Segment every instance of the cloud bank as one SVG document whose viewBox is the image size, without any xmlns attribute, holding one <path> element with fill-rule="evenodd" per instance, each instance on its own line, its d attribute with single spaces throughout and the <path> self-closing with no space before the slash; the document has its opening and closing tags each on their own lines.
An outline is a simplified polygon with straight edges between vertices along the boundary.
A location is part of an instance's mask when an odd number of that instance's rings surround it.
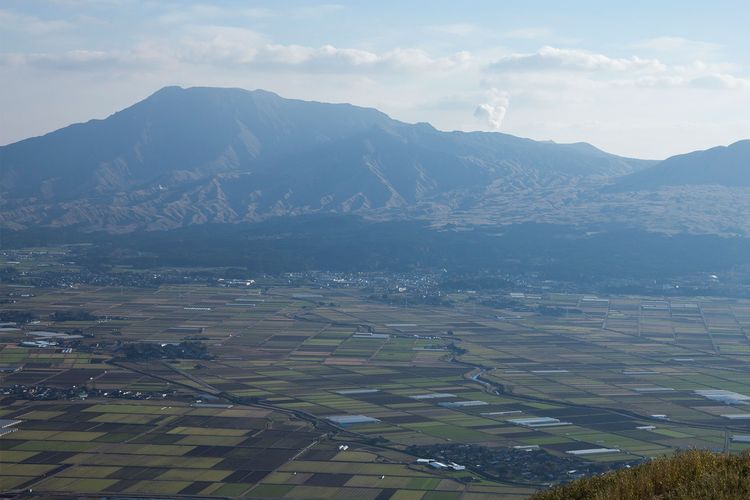
<svg viewBox="0 0 750 500">
<path fill-rule="evenodd" d="M 486 6 L 481 14 L 460 12 L 447 17 L 438 5 L 428 9 L 372 7 L 353 3 L 324 3 L 232 2 L 124 0 L 9 0 L 0 7 L 0 84 L 6 92 L 0 94 L 0 107 L 13 125 L 0 128 L 0 143 L 16 140 L 78 121 L 104 116 L 136 101 L 165 85 L 265 88 L 288 97 L 373 106 L 402 121 L 427 121 L 444 130 L 501 130 L 516 135 L 562 142 L 589 141 L 617 153 L 657 157 L 750 136 L 750 122 L 744 109 L 750 109 L 750 59 L 733 44 L 745 34 L 736 14 L 713 32 L 701 23 L 663 34 L 663 25 L 622 27 L 620 20 L 588 27 L 569 20 L 570 7 L 549 6 L 561 16 L 544 20 L 521 5 L 509 12 L 500 6 Z M 580 8 L 575 19 L 589 15 Z M 689 38 L 700 32 L 701 41 Z M 688 15 L 678 8 L 674 15 Z"/>
<path fill-rule="evenodd" d="M 613 57 L 603 54 L 577 49 L 570 49 L 545 46 L 533 53 L 513 53 L 499 58 L 483 67 L 486 74 L 498 77 L 506 77 L 517 82 L 524 82 L 526 86 L 545 85 L 552 81 L 566 80 L 582 88 L 592 88 L 590 84 L 624 87 L 722 89 L 741 89 L 750 88 L 750 79 L 739 77 L 725 71 L 727 65 L 706 63 L 698 60 L 686 65 L 671 65 L 656 58 L 643 58 L 638 56 L 624 57 Z M 679 46 L 694 47 L 691 43 L 682 39 L 655 39 L 650 43 L 673 50 Z"/>
</svg>

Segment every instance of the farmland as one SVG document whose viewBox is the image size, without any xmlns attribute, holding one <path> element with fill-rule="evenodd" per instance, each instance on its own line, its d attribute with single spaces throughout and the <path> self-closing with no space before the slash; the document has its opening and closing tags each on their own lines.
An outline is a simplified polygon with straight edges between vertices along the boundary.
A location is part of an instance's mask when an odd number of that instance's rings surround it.
<svg viewBox="0 0 750 500">
<path fill-rule="evenodd" d="M 31 491 L 38 495 L 95 494 L 274 498 L 477 499 L 501 495 L 521 498 L 551 484 L 693 447 L 739 452 L 750 447 L 750 415 L 745 398 L 750 395 L 749 344 L 750 301 L 706 297 L 676 298 L 516 292 L 507 305 L 492 306 L 480 292 L 446 291 L 447 305 L 396 304 L 373 300 L 371 291 L 352 286 L 322 286 L 281 277 L 265 277 L 252 284 L 232 287 L 201 283 L 140 288 L 84 285 L 50 288 L 0 284 L 3 311 L 33 312 L 34 321 L 0 328 L 1 419 L 16 421 L 0 438 L 0 490 L 7 492 Z M 415 461 L 436 450 L 467 469 L 442 468 Z M 193 356 L 176 349 L 162 349 L 188 342 L 205 346 L 207 355 Z M 150 356 L 127 356 L 129 345 L 153 344 Z M 529 461 L 566 464 L 562 467 L 526 467 Z M 52 343 L 43 347 L 27 343 L 41 337 Z M 90 312 L 79 320 L 63 312 Z"/>
</svg>

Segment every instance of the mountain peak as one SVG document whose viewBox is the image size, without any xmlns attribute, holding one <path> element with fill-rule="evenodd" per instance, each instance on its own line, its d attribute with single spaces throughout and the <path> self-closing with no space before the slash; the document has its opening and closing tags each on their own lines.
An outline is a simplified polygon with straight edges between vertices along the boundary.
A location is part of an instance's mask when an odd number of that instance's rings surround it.
<svg viewBox="0 0 750 500">
<path fill-rule="evenodd" d="M 214 103 L 218 104 L 224 101 L 234 102 L 237 99 L 241 100 L 245 99 L 264 100 L 285 100 L 280 96 L 273 92 L 261 89 L 250 90 L 234 87 L 215 87 L 199 86 L 185 87 L 174 85 L 163 87 L 135 105 L 136 106 L 140 104 L 165 100 L 170 100 L 191 101 L 205 99 L 211 99 Z"/>
<path fill-rule="evenodd" d="M 165 86 L 153 93 L 150 97 L 154 97 L 162 95 L 166 95 L 173 94 L 181 92 L 185 90 L 185 88 L 177 85 L 173 85 L 169 86 Z"/>
<path fill-rule="evenodd" d="M 649 169 L 631 174 L 621 179 L 610 188 L 615 191 L 629 191 L 652 190 L 670 186 L 707 185 L 716 185 L 730 187 L 750 187 L 750 140 L 741 140 L 726 146 L 719 146 L 704 150 L 673 156 L 661 162 Z"/>
</svg>

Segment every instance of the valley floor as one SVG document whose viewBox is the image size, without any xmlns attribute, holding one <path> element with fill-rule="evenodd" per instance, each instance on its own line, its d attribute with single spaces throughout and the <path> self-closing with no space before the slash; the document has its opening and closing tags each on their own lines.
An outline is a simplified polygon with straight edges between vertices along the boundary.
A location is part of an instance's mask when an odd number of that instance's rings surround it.
<svg viewBox="0 0 750 500">
<path fill-rule="evenodd" d="M 0 330 L 1 438 L 0 490 L 7 493 L 29 491 L 44 497 L 73 493 L 94 494 L 276 498 L 466 499 L 526 496 L 549 485 L 660 456 L 688 446 L 736 452 L 750 447 L 750 413 L 745 408 L 750 396 L 750 301 L 712 298 L 669 299 L 631 296 L 598 297 L 573 294 L 514 294 L 516 310 L 483 305 L 481 292 L 451 293 L 451 306 L 393 305 L 373 301 L 367 292 L 353 287 L 309 287 L 272 279 L 251 286 L 165 285 L 158 288 L 93 287 L 29 288 L 0 284 L 0 294 L 9 299 L 2 311 L 33 312 L 36 322 L 20 325 L 4 324 Z M 169 357 L 124 350 L 122 345 L 151 343 L 156 350 L 179 344 Z M 53 312 L 87 310 L 97 319 L 75 320 Z M 192 350 L 191 343 L 206 345 L 208 357 Z"/>
</svg>

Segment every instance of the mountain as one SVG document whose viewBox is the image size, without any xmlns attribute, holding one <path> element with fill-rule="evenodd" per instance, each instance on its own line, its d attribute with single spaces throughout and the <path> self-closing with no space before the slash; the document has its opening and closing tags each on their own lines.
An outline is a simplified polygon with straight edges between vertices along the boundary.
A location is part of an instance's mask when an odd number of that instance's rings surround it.
<svg viewBox="0 0 750 500">
<path fill-rule="evenodd" d="M 492 199 L 510 199 L 518 193 L 542 192 L 582 185 L 636 172 L 652 163 L 611 155 L 586 144 L 561 144 L 538 142 L 498 133 L 441 132 L 429 125 L 401 123 L 374 109 L 288 99 L 260 90 L 167 87 L 138 103 L 107 118 L 74 125 L 37 137 L 0 147 L 0 226 L 19 229 L 43 226 L 124 232 L 140 229 L 166 229 L 201 223 L 256 221 L 273 216 L 312 213 L 354 213 L 395 219 L 410 214 L 441 214 L 478 207 Z"/>
<path fill-rule="evenodd" d="M 727 146 L 720 146 L 709 149 L 671 157 L 648 169 L 630 174 L 620 179 L 612 186 L 612 190 L 619 191 L 636 191 L 653 190 L 670 186 L 683 186 L 714 185 L 741 188 L 750 187 L 750 140 L 743 140 Z"/>
<path fill-rule="evenodd" d="M 332 140 L 376 126 L 386 126 L 390 120 L 383 114 L 371 109 L 356 108 L 348 105 L 327 105 L 282 99 L 274 94 L 262 91 L 248 92 L 231 89 L 219 89 L 166 87 L 139 103 L 107 118 L 69 126 L 41 137 L 33 138 L 0 148 L 0 160 L 3 166 L 1 185 L 19 195 L 39 195 L 43 198 L 74 199 L 92 189 L 101 192 L 132 188 L 178 172 L 204 176 L 249 166 L 262 157 L 268 158 Z"/>
</svg>

